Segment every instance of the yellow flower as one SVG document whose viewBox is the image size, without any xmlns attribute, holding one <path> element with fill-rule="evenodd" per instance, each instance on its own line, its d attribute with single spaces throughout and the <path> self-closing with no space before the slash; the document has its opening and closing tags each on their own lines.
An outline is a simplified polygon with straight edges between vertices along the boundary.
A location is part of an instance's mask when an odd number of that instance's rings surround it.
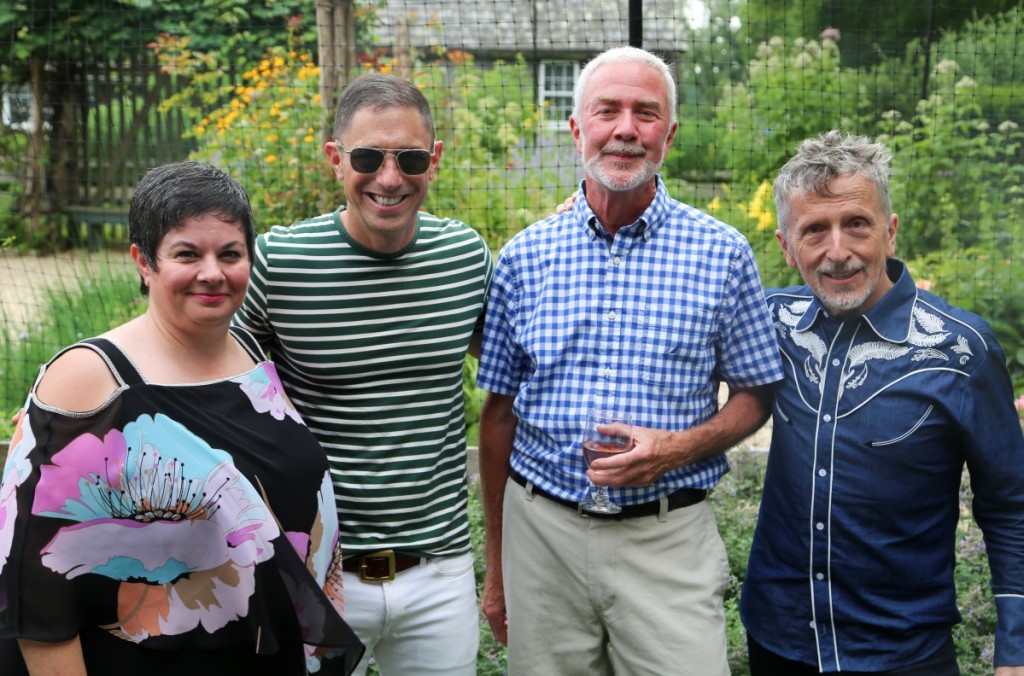
<svg viewBox="0 0 1024 676">
<path fill-rule="evenodd" d="M 268 143 L 275 143 L 277 142 L 279 138 L 277 134 L 269 134 L 266 139 Z"/>
<path fill-rule="evenodd" d="M 268 154 L 265 159 L 266 163 L 270 164 L 276 162 L 277 158 L 277 156 L 273 154 Z"/>
<path fill-rule="evenodd" d="M 314 139 L 314 136 L 310 135 L 306 135 L 303 139 L 304 142 L 308 143 L 312 143 Z"/>
<path fill-rule="evenodd" d="M 721 200 L 717 195 L 712 198 L 711 202 L 707 206 L 707 211 L 711 213 L 715 213 L 721 210 Z"/>
<path fill-rule="evenodd" d="M 774 215 L 766 206 L 771 201 L 771 185 L 767 180 L 763 180 L 754 193 L 746 209 L 747 216 L 755 220 L 757 229 L 762 230 L 774 229 L 775 225 L 775 220 Z"/>
</svg>

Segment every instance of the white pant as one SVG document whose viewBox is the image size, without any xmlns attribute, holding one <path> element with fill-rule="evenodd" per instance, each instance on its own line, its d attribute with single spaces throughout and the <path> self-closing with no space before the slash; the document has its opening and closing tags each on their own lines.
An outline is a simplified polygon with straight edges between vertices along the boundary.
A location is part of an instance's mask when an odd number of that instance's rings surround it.
<svg viewBox="0 0 1024 676">
<path fill-rule="evenodd" d="M 472 555 L 437 558 L 398 574 L 393 581 L 380 583 L 361 582 L 357 573 L 343 573 L 346 621 L 366 646 L 366 653 L 353 674 L 359 676 L 365 674 L 369 661 L 373 657 L 382 676 L 475 675 L 479 639 L 479 618 Z"/>
</svg>

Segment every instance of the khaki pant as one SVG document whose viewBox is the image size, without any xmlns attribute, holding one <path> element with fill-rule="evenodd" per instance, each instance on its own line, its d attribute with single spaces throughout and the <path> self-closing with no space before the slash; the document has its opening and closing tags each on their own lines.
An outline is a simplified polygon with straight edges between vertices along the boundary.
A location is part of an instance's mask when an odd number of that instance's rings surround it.
<svg viewBox="0 0 1024 676">
<path fill-rule="evenodd" d="M 723 593 L 729 576 L 727 556 L 708 501 L 659 515 L 619 520 L 581 518 L 577 513 L 509 480 L 505 489 L 503 533 L 503 572 L 509 630 L 509 676 L 680 675 L 715 676 L 728 674 Z"/>
</svg>

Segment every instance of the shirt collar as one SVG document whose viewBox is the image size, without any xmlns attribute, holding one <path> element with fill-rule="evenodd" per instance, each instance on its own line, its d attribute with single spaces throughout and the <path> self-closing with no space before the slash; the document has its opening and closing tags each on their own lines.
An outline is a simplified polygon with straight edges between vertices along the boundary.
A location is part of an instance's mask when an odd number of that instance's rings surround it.
<svg viewBox="0 0 1024 676">
<path fill-rule="evenodd" d="M 881 339 L 894 343 L 904 343 L 910 336 L 913 311 L 917 298 L 917 288 L 912 276 L 902 261 L 890 257 L 887 261 L 886 271 L 889 277 L 894 283 L 892 288 L 870 309 L 860 317 Z M 815 296 L 810 305 L 795 327 L 796 331 L 802 332 L 808 330 L 821 320 L 827 318 L 830 314 Z"/>
<path fill-rule="evenodd" d="M 652 201 L 636 221 L 630 225 L 620 228 L 618 232 L 630 237 L 642 237 L 645 241 L 650 239 L 669 213 L 670 197 L 660 177 L 656 175 L 656 192 Z M 579 183 L 578 197 L 573 206 L 572 214 L 577 223 L 585 224 L 592 239 L 600 238 L 608 240 L 609 236 L 598 220 L 585 198 L 586 190 L 586 179 Z"/>
</svg>

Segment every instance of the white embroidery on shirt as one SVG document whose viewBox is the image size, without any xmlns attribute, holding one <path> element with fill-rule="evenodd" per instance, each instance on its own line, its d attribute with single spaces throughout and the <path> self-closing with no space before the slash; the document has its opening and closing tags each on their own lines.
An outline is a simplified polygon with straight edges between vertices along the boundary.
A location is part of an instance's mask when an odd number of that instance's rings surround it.
<svg viewBox="0 0 1024 676">
<path fill-rule="evenodd" d="M 973 354 L 969 347 L 967 339 L 962 335 L 958 335 L 956 340 L 957 344 L 952 347 L 953 352 L 961 355 L 959 361 L 960 365 L 965 365 Z"/>
<path fill-rule="evenodd" d="M 950 333 L 945 328 L 945 322 L 938 316 L 928 312 L 919 306 L 915 305 L 906 344 L 899 344 L 884 340 L 865 342 L 850 348 L 840 379 L 840 391 L 854 389 L 864 384 L 869 374 L 869 361 L 874 360 L 891 361 L 905 356 L 912 352 L 911 360 L 917 362 L 932 359 L 950 362 L 950 357 L 940 349 L 935 349 L 949 339 Z M 800 300 L 778 307 L 776 328 L 783 338 L 789 329 L 789 337 L 793 344 L 809 353 L 803 364 L 804 374 L 808 381 L 817 385 L 820 395 L 824 385 L 825 362 L 828 350 L 826 343 L 811 331 L 798 332 L 794 329 L 812 302 Z M 966 338 L 958 334 L 955 345 L 948 347 L 952 352 L 959 355 L 959 364 L 964 365 L 973 355 Z M 774 312 L 776 306 L 772 303 L 770 309 Z"/>
<path fill-rule="evenodd" d="M 867 378 L 869 372 L 868 361 L 874 359 L 882 359 L 889 361 L 905 356 L 913 348 L 906 346 L 902 346 L 886 341 L 872 341 L 855 346 L 848 352 L 847 365 L 842 374 L 841 379 L 842 386 L 846 389 L 853 389 L 861 385 Z M 862 366 L 859 372 L 855 371 Z"/>
</svg>

